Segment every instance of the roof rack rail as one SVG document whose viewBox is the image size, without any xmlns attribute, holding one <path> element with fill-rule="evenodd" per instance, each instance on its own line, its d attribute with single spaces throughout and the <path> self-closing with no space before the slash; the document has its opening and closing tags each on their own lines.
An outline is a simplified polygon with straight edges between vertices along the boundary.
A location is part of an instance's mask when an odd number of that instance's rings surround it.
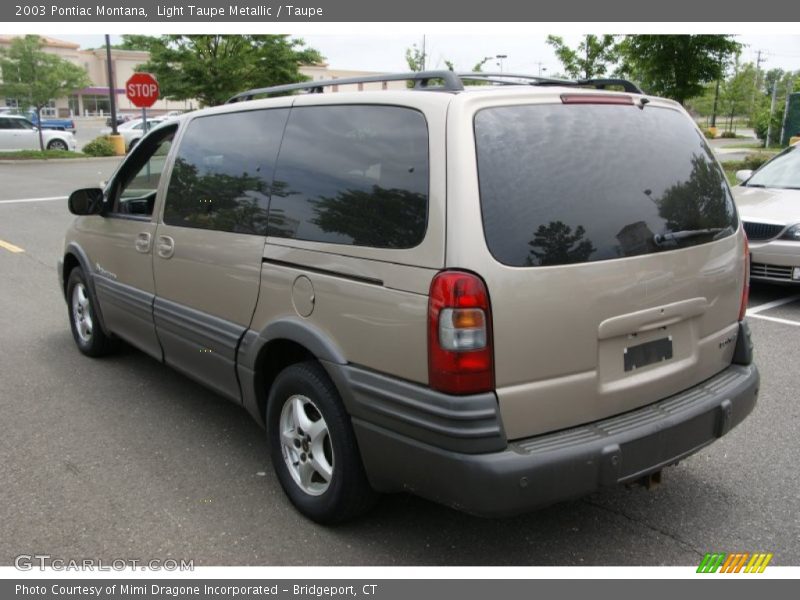
<svg viewBox="0 0 800 600">
<path fill-rule="evenodd" d="M 602 78 L 571 80 L 512 73 L 494 72 L 466 72 L 458 73 L 448 70 L 413 72 L 313 81 L 252 89 L 235 95 L 226 102 L 231 103 L 250 100 L 259 95 L 283 95 L 296 91 L 305 91 L 309 93 L 322 93 L 324 88 L 339 85 L 396 81 L 414 81 L 414 89 L 453 92 L 463 91 L 465 81 L 478 81 L 500 85 L 520 85 L 520 79 L 527 85 L 593 87 L 597 89 L 606 89 L 610 86 L 621 86 L 625 92 L 640 94 L 645 94 L 638 86 L 628 80 L 616 78 Z"/>
<path fill-rule="evenodd" d="M 358 77 L 312 81 L 252 89 L 235 95 L 226 102 L 229 103 L 250 100 L 259 95 L 272 95 L 304 90 L 308 93 L 322 93 L 324 87 L 362 83 L 399 81 L 415 81 L 414 88 L 454 92 L 464 90 L 463 83 L 456 73 L 449 70 L 439 70 Z M 431 81 L 441 81 L 443 85 L 431 85 Z"/>
<path fill-rule="evenodd" d="M 588 86 L 603 90 L 611 86 L 620 86 L 627 93 L 645 94 L 636 84 L 628 80 L 620 78 L 596 78 L 572 80 L 502 72 L 473 72 L 457 74 L 463 80 L 480 80 L 503 85 L 514 85 L 518 83 L 508 79 L 529 80 L 531 85 Z"/>
<path fill-rule="evenodd" d="M 505 85 L 518 85 L 520 82 L 510 81 L 506 81 L 509 79 L 514 79 L 531 80 L 531 85 L 544 84 L 557 84 L 568 85 L 573 84 L 573 80 L 560 79 L 547 77 L 535 76 L 527 74 L 522 74 L 503 72 L 461 72 L 457 75 L 463 80 L 484 80 Z"/>
<path fill-rule="evenodd" d="M 610 86 L 621 86 L 625 92 L 639 94 L 645 94 L 645 92 L 636 84 L 628 80 L 620 78 L 592 78 L 590 79 L 566 80 L 560 83 L 554 84 L 547 82 L 543 82 L 542 85 L 569 85 L 583 87 L 593 87 L 600 90 L 605 90 Z"/>
</svg>

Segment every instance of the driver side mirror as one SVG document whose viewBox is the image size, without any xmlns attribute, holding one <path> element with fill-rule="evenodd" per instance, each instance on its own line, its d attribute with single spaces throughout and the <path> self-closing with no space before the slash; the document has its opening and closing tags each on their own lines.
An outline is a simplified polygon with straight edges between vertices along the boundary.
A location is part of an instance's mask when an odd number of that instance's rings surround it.
<svg viewBox="0 0 800 600">
<path fill-rule="evenodd" d="M 68 202 L 68 207 L 70 212 L 76 215 L 91 215 L 100 214 L 102 210 L 104 197 L 102 189 L 98 188 L 85 188 L 74 191 L 69 197 Z"/>
</svg>

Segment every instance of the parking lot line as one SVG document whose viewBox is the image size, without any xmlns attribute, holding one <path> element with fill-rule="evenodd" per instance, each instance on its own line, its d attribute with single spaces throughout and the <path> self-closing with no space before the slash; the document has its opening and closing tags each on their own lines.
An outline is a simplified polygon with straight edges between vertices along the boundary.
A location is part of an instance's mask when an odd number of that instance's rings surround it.
<svg viewBox="0 0 800 600">
<path fill-rule="evenodd" d="M 13 253 L 21 253 L 25 251 L 21 248 L 8 242 L 0 240 L 0 248 L 3 248 Z"/>
<path fill-rule="evenodd" d="M 750 318 L 765 320 L 779 323 L 783 324 L 796 326 L 800 327 L 800 322 L 781 318 L 758 314 L 748 314 L 747 316 Z"/>
<path fill-rule="evenodd" d="M 60 196 L 56 197 L 34 198 L 19 199 L 0 200 L 0 204 L 20 203 L 33 202 L 42 202 L 49 201 L 64 200 L 68 198 L 65 196 Z"/>
<path fill-rule="evenodd" d="M 800 294 L 782 298 L 756 306 L 747 310 L 747 314 L 748 316 L 752 315 L 793 302 L 800 299 Z"/>
</svg>

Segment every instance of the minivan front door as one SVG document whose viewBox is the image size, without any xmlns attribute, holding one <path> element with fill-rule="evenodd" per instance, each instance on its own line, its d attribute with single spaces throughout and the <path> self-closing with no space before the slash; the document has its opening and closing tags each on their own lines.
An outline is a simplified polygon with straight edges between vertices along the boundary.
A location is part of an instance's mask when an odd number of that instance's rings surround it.
<svg viewBox="0 0 800 600">
<path fill-rule="evenodd" d="M 175 128 L 166 128 L 133 151 L 113 177 L 107 188 L 107 208 L 103 218 L 84 220 L 85 227 L 91 229 L 83 237 L 85 249 L 91 260 L 96 291 L 106 326 L 115 334 L 154 357 L 162 359 L 162 352 L 156 335 L 152 313 L 154 290 L 152 252 L 156 223 L 153 215 L 164 163 L 170 148 Z"/>
</svg>

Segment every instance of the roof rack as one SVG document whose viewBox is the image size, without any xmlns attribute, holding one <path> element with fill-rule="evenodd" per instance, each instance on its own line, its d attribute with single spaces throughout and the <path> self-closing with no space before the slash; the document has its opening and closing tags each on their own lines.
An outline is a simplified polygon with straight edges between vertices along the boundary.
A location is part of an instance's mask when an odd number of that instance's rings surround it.
<svg viewBox="0 0 800 600">
<path fill-rule="evenodd" d="M 569 80 L 510 73 L 474 72 L 455 73 L 449 70 L 412 72 L 303 82 L 253 89 L 237 94 L 226 102 L 231 103 L 250 100 L 259 95 L 283 95 L 296 91 L 305 91 L 309 93 L 322 93 L 324 88 L 339 85 L 396 81 L 414 81 L 413 89 L 424 90 L 454 92 L 464 91 L 464 81 L 478 81 L 500 85 L 520 85 L 522 79 L 525 85 L 592 87 L 599 89 L 606 89 L 611 86 L 621 86 L 625 92 L 641 94 L 645 93 L 638 86 L 628 80 L 615 78 Z"/>
<path fill-rule="evenodd" d="M 490 73 L 478 72 L 458 73 L 461 80 L 479 80 L 504 85 L 518 85 L 518 82 L 507 80 L 512 79 L 530 81 L 529 85 L 547 85 L 581 87 L 592 87 L 603 90 L 613 86 L 620 86 L 627 93 L 645 94 L 634 82 L 620 78 L 602 78 L 580 79 L 575 80 L 544 77 L 522 74 L 499 72 Z"/>
<path fill-rule="evenodd" d="M 259 95 L 270 95 L 283 94 L 295 91 L 305 90 L 309 93 L 322 93 L 324 87 L 362 83 L 398 81 L 415 81 L 414 88 L 455 92 L 464 90 L 462 82 L 456 73 L 449 70 L 440 70 L 369 76 L 312 81 L 253 89 L 238 94 L 229 99 L 227 103 L 250 100 Z M 436 81 L 442 81 L 441 85 L 431 85 Z"/>
</svg>

